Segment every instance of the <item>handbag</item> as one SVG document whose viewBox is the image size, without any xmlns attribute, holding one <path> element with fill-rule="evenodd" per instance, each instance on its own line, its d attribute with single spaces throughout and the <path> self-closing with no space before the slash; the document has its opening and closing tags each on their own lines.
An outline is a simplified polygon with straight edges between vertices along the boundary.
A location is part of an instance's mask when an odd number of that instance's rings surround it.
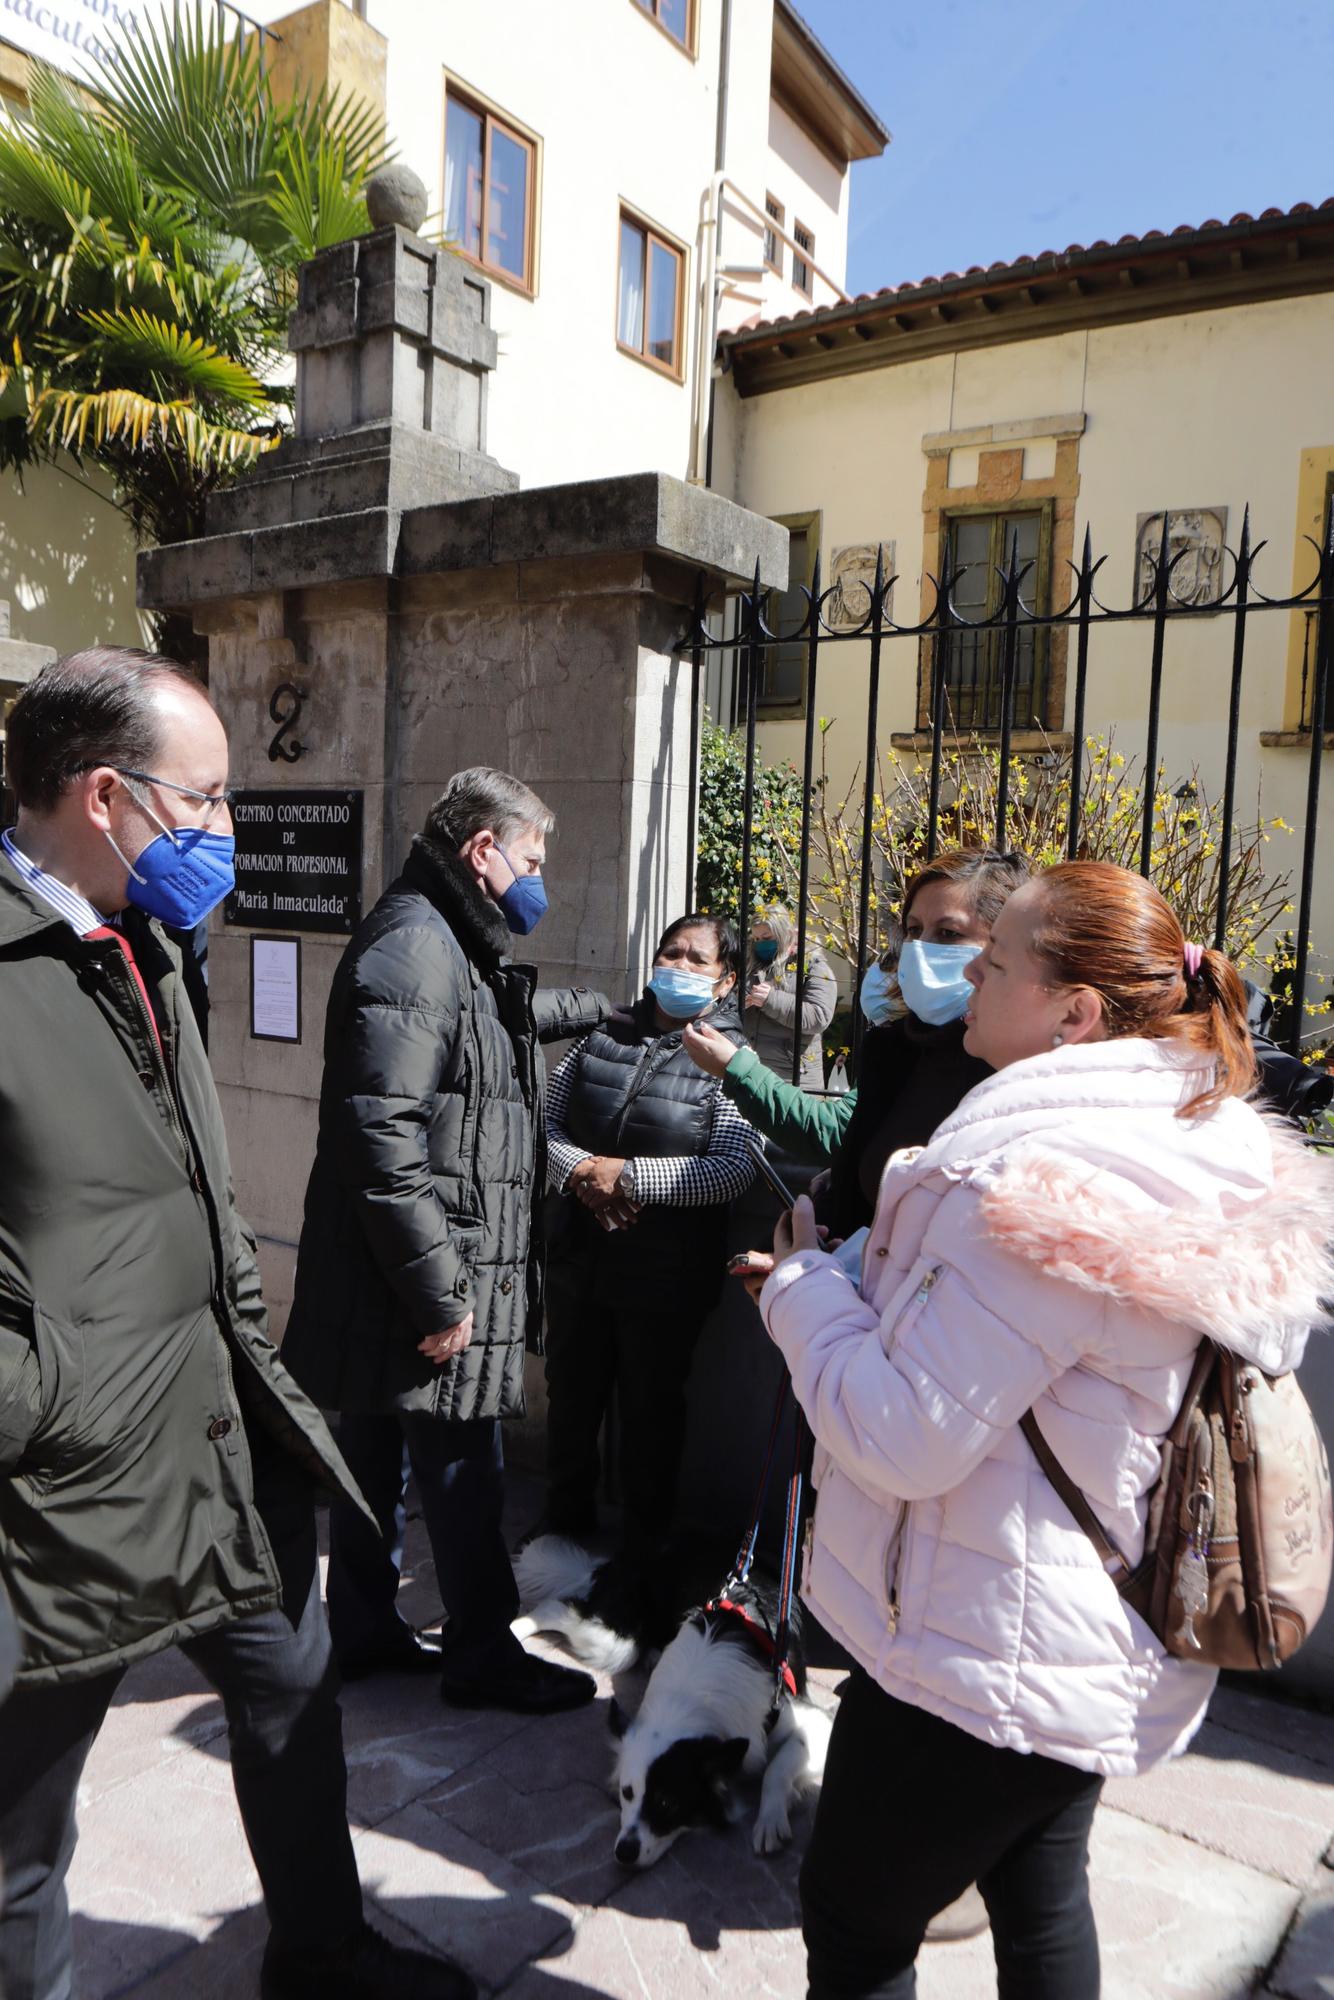
<svg viewBox="0 0 1334 2000">
<path fill-rule="evenodd" d="M 1132 1570 L 1052 1451 L 1031 1408 L 1019 1423 L 1048 1480 L 1094 1546 L 1120 1593 L 1175 1658 L 1233 1670 L 1277 1669 L 1297 1651 L 1321 1615 L 1329 1591 L 1334 1545 L 1334 1513 L 1327 1453 L 1311 1409 L 1292 1372 L 1270 1377 L 1208 1337 L 1200 1343 L 1181 1407 L 1163 1442 L 1159 1477 L 1150 1491 L 1143 1558 Z"/>
</svg>

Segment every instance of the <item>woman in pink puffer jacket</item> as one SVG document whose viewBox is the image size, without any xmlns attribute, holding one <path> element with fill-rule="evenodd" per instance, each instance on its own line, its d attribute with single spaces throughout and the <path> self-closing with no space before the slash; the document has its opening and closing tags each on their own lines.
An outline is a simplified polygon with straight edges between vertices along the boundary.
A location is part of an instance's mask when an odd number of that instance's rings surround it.
<svg viewBox="0 0 1334 2000">
<path fill-rule="evenodd" d="M 811 1995 L 910 2000 L 917 1951 L 928 1921 L 976 1878 L 990 1913 L 1002 2000 L 1097 2000 L 1099 1955 L 1087 1887 L 1087 1834 L 1104 1776 L 1137 1772 L 1183 1749 L 1203 1718 L 1215 1674 L 1171 1658 L 1118 1594 L 1087 1539 L 1047 1482 L 1017 1425 L 1027 1408 L 1129 1562 L 1141 1555 L 1146 1502 L 1199 1339 L 1207 1333 L 1273 1374 L 1294 1367 L 1334 1281 L 1325 1246 L 1334 1235 L 1334 1167 L 1243 1100 L 1254 1076 L 1241 983 L 1225 957 L 1187 945 L 1168 904 L 1141 878 L 1101 863 L 1052 868 L 1010 899 L 967 976 L 975 987 L 965 1047 L 995 1067 L 924 1147 L 890 1157 L 856 1285 L 820 1246 L 808 1202 L 799 1204 L 760 1304 L 815 1436 L 817 1502 L 802 1595 L 857 1663 L 840 1707 L 801 1887 Z"/>
</svg>

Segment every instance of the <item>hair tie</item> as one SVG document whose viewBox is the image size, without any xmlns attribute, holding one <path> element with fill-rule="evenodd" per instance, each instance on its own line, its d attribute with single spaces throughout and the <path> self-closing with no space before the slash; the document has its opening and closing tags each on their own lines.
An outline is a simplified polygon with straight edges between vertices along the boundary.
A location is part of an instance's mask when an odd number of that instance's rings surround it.
<svg viewBox="0 0 1334 2000">
<path fill-rule="evenodd" d="M 1196 943 L 1187 940 L 1184 944 L 1184 964 L 1186 976 L 1192 980 L 1198 977 L 1201 968 L 1204 948 Z"/>
</svg>

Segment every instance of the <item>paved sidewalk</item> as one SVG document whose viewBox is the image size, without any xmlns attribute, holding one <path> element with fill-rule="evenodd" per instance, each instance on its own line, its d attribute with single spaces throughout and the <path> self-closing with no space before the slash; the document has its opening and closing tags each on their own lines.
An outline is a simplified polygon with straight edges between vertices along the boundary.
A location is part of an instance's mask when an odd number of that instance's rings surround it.
<svg viewBox="0 0 1334 2000">
<path fill-rule="evenodd" d="M 394 1679 L 353 1686 L 344 1696 L 352 1813 L 372 1918 L 392 1934 L 445 1947 L 469 1965 L 486 1993 L 514 2000 L 664 2000 L 719 1993 L 799 2000 L 805 1985 L 795 1899 L 797 1852 L 762 1862 L 750 1852 L 747 1827 L 686 1837 L 653 1871 L 628 1877 L 611 1859 L 614 1826 L 605 1684 L 592 1708 L 546 1721 L 444 1710 L 431 1683 Z M 1148 1778 L 1109 1785 L 1093 1839 L 1093 1886 L 1103 1947 L 1105 2000 L 1329 2000 L 1334 1994 L 1334 1720 L 1251 1693 L 1221 1690 L 1192 1755 Z M 166 1654 L 129 1674 L 86 1772 L 70 1891 L 77 1941 L 76 2000 L 251 2000 L 265 1931 L 257 1884 L 233 1806 L 220 1705 L 179 1654 Z M 996 1991 L 988 1939 L 926 1948 L 918 1970 L 921 2000 L 982 2000 Z M 405 1609 L 421 1625 L 440 1615 L 420 1528 L 410 1529 Z M 828 1700 L 841 1675 L 825 1670 L 814 1677 Z M 911 1811 L 911 1800 L 889 1798 L 885 1812 Z M 634 1706 L 635 1682 L 619 1691 Z"/>
</svg>

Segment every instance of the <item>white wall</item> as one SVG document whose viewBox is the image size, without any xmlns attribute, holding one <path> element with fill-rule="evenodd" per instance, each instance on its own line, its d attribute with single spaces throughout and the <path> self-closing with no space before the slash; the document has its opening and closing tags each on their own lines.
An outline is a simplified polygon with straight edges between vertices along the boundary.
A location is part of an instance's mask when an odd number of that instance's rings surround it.
<svg viewBox="0 0 1334 2000">
<path fill-rule="evenodd" d="M 553 7 L 548 0 L 491 0 L 485 8 L 425 7 L 420 0 L 367 0 L 367 19 L 387 39 L 388 122 L 400 155 L 426 182 L 437 229 L 442 205 L 445 71 L 541 140 L 535 298 L 494 279 L 491 310 L 502 357 L 490 394 L 489 449 L 529 487 L 653 466 L 683 476 L 689 470 L 700 342 L 701 222 L 715 163 L 722 0 L 697 0 L 696 56 L 685 53 L 631 0 L 580 0 L 576 7 Z M 733 0 L 724 170 L 762 209 L 768 188 L 817 233 L 817 259 L 841 276 L 846 250 L 846 179 L 769 100 L 774 0 Z M 616 348 L 618 217 L 622 199 L 686 248 L 685 381 L 675 382 Z M 725 224 L 723 255 L 745 265 L 761 263 L 759 225 L 737 213 Z M 764 295 L 765 314 L 805 309 L 799 294 L 769 276 Z M 267 22 L 281 18 L 291 0 L 252 0 L 249 11 Z M 721 324 L 735 324 L 758 310 L 754 302 L 727 300 Z"/>
</svg>

